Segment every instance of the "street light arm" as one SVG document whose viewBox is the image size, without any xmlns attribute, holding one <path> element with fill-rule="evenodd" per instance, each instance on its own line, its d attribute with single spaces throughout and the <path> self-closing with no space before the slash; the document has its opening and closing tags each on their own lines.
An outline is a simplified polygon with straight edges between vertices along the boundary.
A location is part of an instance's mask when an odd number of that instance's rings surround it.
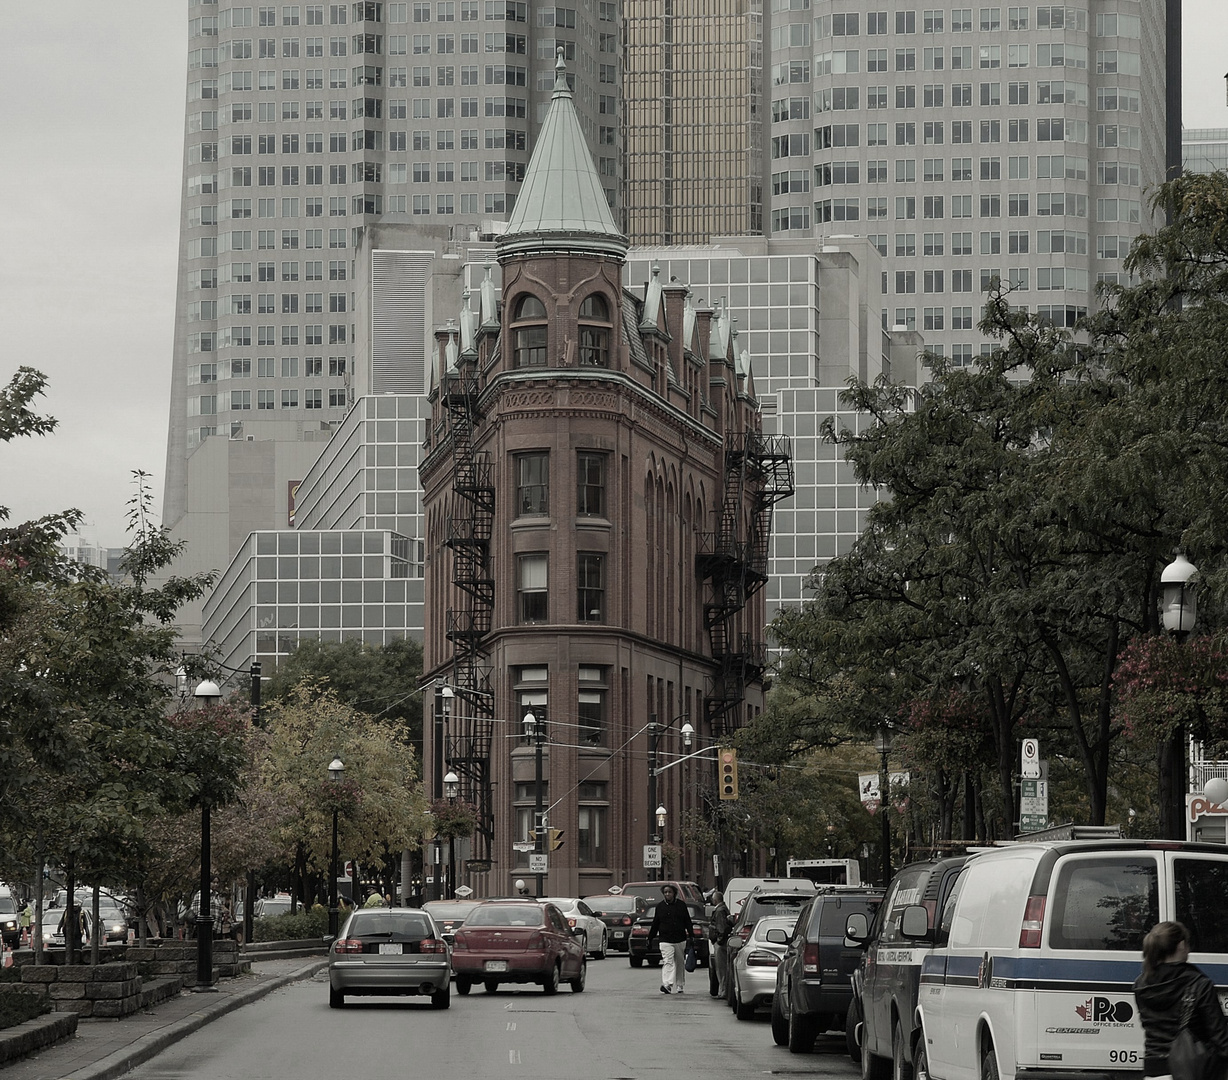
<svg viewBox="0 0 1228 1080">
<path fill-rule="evenodd" d="M 688 760 L 701 757 L 705 760 L 717 761 L 716 755 L 706 756 L 712 748 L 706 748 L 678 758 L 665 765 L 660 766 L 656 768 L 653 775 L 659 775 L 668 769 Z"/>
</svg>

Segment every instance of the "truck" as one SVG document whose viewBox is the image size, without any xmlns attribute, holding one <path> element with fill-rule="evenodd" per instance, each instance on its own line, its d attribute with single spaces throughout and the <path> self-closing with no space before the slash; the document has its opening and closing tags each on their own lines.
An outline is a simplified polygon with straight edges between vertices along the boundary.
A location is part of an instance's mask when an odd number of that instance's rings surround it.
<svg viewBox="0 0 1228 1080">
<path fill-rule="evenodd" d="M 818 885 L 842 885 L 857 886 L 861 885 L 860 869 L 858 861 L 854 859 L 822 858 L 816 859 L 791 859 L 787 859 L 786 876 L 790 878 L 806 878 Z"/>
</svg>

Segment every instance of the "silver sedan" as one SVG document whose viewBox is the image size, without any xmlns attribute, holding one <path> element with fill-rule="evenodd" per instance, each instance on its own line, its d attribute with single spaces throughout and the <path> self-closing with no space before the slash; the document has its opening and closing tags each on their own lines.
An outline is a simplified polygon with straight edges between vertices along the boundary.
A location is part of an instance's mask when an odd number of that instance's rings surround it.
<svg viewBox="0 0 1228 1080">
<path fill-rule="evenodd" d="M 429 995 L 432 1008 L 447 1009 L 450 1003 L 450 951 L 429 914 L 419 909 L 393 908 L 363 908 L 352 913 L 329 948 L 328 965 L 331 1008 L 343 1007 L 346 995 Z"/>
<path fill-rule="evenodd" d="M 608 949 L 608 929 L 604 921 L 596 915 L 584 900 L 577 898 L 543 897 L 540 901 L 552 903 L 558 907 L 572 930 L 583 930 L 583 935 L 576 935 L 585 953 L 596 959 L 605 959 Z"/>
<path fill-rule="evenodd" d="M 797 920 L 796 916 L 764 916 L 757 921 L 748 939 L 737 953 L 733 965 L 731 1003 L 738 1020 L 751 1020 L 757 1008 L 770 1007 L 775 990 L 777 970 L 794 930 Z"/>
</svg>

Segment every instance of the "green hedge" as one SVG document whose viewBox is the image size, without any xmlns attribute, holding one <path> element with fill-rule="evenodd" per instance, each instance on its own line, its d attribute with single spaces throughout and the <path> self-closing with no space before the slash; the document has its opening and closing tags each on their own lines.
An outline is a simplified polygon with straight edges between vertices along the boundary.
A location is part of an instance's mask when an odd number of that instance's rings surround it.
<svg viewBox="0 0 1228 1080">
<path fill-rule="evenodd" d="M 307 939 L 313 938 L 319 940 L 328 931 L 328 908 L 318 904 L 309 909 L 301 909 L 298 913 L 259 918 L 253 920 L 253 941 L 260 942 Z"/>
<path fill-rule="evenodd" d="M 31 993 L 7 992 L 0 995 L 0 1029 L 14 1026 L 50 1011 L 50 1004 L 40 995 Z"/>
</svg>

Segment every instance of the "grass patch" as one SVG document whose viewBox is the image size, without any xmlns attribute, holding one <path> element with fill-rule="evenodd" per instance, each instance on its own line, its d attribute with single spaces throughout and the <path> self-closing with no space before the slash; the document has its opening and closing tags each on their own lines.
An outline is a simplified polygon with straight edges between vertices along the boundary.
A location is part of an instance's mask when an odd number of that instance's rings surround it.
<svg viewBox="0 0 1228 1080">
<path fill-rule="evenodd" d="M 35 993 L 17 992 L 0 993 L 0 1030 L 17 1025 L 50 1011 L 50 1005 L 42 996 Z"/>
</svg>

